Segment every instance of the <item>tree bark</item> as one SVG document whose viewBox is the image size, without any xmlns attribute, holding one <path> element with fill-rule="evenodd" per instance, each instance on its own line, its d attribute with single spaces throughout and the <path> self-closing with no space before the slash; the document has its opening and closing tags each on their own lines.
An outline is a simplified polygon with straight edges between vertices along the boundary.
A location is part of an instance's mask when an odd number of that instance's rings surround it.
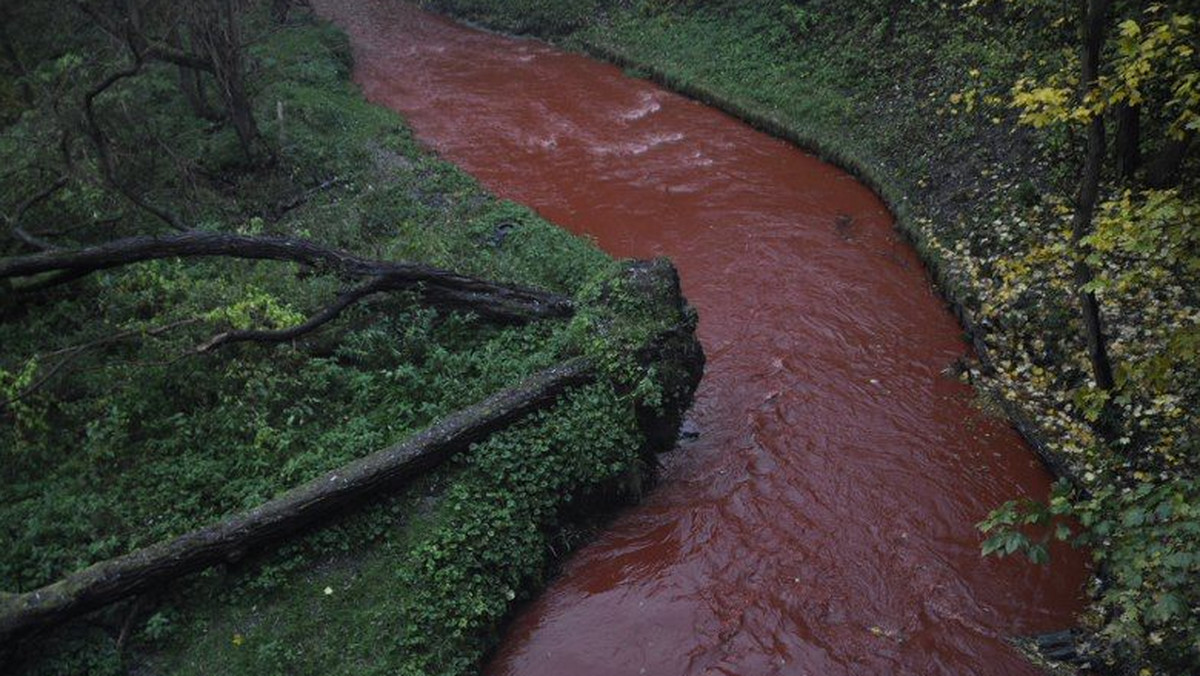
<svg viewBox="0 0 1200 676">
<path fill-rule="evenodd" d="M 310 241 L 278 237 L 261 237 L 221 233 L 190 232 L 166 237 L 133 237 L 82 249 L 46 252 L 0 260 L 0 278 L 26 277 L 52 272 L 60 273 L 63 281 L 77 279 L 93 272 L 150 260 L 181 257 L 229 257 L 242 259 L 288 261 L 310 266 L 349 279 L 367 279 L 373 284 L 372 292 L 407 290 L 416 291 L 423 302 L 439 307 L 473 312 L 491 320 L 518 323 L 536 319 L 570 317 L 574 311 L 573 302 L 566 296 L 522 286 L 493 282 L 419 264 L 365 259 L 345 251 L 325 247 Z"/>
<path fill-rule="evenodd" d="M 292 3 L 291 0 L 272 0 L 271 5 L 271 11 L 272 19 L 276 22 L 282 24 L 287 22 Z"/>
<path fill-rule="evenodd" d="M 1074 279 L 1080 307 L 1089 357 L 1097 387 L 1110 392 L 1114 386 L 1113 372 L 1108 354 L 1098 303 L 1094 293 L 1085 288 L 1093 279 L 1093 273 L 1087 261 L 1083 239 L 1090 234 L 1096 205 L 1098 200 L 1101 171 L 1105 154 L 1105 123 L 1102 115 L 1094 115 L 1088 125 L 1086 153 L 1072 226 L 1072 244 L 1075 252 Z M 1081 80 L 1085 93 L 1093 90 L 1098 82 L 1100 56 L 1105 34 L 1105 25 L 1112 0 L 1089 0 L 1084 27 Z"/>
<path fill-rule="evenodd" d="M 238 19 L 238 7 L 234 0 L 204 0 L 194 5 L 191 32 L 199 47 L 203 49 L 209 62 L 229 119 L 237 135 L 244 154 L 251 161 L 259 161 L 270 154 L 260 134 L 253 112 L 253 106 L 245 81 L 244 56 Z"/>
<path fill-rule="evenodd" d="M 460 451 L 533 412 L 551 406 L 565 390 L 593 381 L 595 372 L 589 360 L 578 358 L 537 374 L 520 385 L 453 414 L 424 431 L 395 446 L 366 457 L 284 493 L 257 508 L 228 518 L 217 524 L 91 566 L 43 588 L 20 594 L 0 595 L 0 637 L 9 637 L 29 629 L 61 622 L 178 577 L 223 562 L 237 561 L 250 549 L 278 539 L 425 472 Z"/>
<path fill-rule="evenodd" d="M 0 646 L 11 645 L 25 632 L 64 621 L 212 565 L 240 560 L 246 553 L 318 522 L 409 480 L 535 411 L 551 407 L 565 391 L 593 382 L 599 373 L 590 359 L 581 356 L 544 371 L 513 387 L 457 412 L 395 446 L 366 457 L 284 493 L 254 509 L 227 518 L 214 525 L 91 566 L 37 590 L 16 594 L 0 594 Z M 655 367 L 663 396 L 658 406 L 636 405 L 635 414 L 646 443 L 643 452 L 667 451 L 675 442 L 681 421 L 703 372 L 704 356 L 695 332 L 698 316 L 681 295 L 677 273 L 668 260 L 632 262 L 621 274 L 633 292 L 644 296 L 661 323 L 636 352 L 642 367 Z M 0 288 L 9 280 L 0 275 Z"/>
<path fill-rule="evenodd" d="M 85 94 L 83 102 L 84 119 L 88 135 L 95 150 L 101 175 L 110 186 L 134 205 L 153 215 L 161 220 L 174 230 L 185 231 L 181 219 L 169 209 L 154 205 L 121 178 L 113 161 L 108 139 L 100 124 L 95 108 L 96 100 L 110 88 L 122 80 L 133 77 L 141 73 L 145 63 L 138 57 L 128 69 L 111 74 Z"/>
<path fill-rule="evenodd" d="M 1116 151 L 1116 169 L 1118 179 L 1125 182 L 1131 182 L 1140 166 L 1141 157 L 1140 152 L 1141 130 L 1141 105 L 1133 105 L 1123 102 L 1116 108 L 1117 126 Z"/>
</svg>

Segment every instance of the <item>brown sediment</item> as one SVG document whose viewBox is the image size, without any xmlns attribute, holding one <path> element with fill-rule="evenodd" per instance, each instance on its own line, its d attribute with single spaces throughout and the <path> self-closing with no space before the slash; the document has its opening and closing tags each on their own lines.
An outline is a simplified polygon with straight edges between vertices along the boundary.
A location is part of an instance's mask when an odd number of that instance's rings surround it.
<svg viewBox="0 0 1200 676">
<path fill-rule="evenodd" d="M 503 197 L 519 200 L 618 256 L 670 256 L 679 268 L 686 296 L 700 310 L 700 334 L 710 361 L 691 416 L 700 436 L 669 457 L 660 488 L 567 562 L 562 575 L 517 617 L 488 671 L 492 674 L 1034 674 L 1004 637 L 1064 628 L 1080 608 L 1086 568 L 1080 555 L 1058 550 L 1052 567 L 980 558 L 976 523 L 1007 498 L 1046 495 L 1050 478 L 1011 426 L 972 407 L 972 390 L 942 372 L 967 353 L 960 327 L 936 294 L 912 249 L 892 230 L 892 216 L 872 192 L 845 173 L 711 108 L 622 75 L 620 69 L 534 42 L 474 31 L 394 1 L 322 2 L 317 7 L 350 31 L 356 55 L 356 77 L 371 100 L 403 112 L 423 139 Z"/>
</svg>

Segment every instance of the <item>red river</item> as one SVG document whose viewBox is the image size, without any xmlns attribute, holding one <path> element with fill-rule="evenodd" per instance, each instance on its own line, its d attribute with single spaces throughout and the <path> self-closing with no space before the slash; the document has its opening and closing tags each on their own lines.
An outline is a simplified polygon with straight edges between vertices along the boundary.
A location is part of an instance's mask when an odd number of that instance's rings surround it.
<svg viewBox="0 0 1200 676">
<path fill-rule="evenodd" d="M 474 30 L 393 0 L 314 3 L 352 36 L 357 78 L 368 99 L 401 112 L 427 144 L 480 179 L 495 194 L 521 202 L 620 257 L 670 256 L 679 268 L 685 294 L 698 309 L 708 364 L 691 417 L 701 436 L 668 455 L 662 482 L 641 504 L 622 513 L 607 531 L 572 555 L 547 590 L 518 612 L 486 672 L 494 676 L 683 675 L 1037 675 L 1004 639 L 1072 626 L 1087 572 L 1081 556 L 1058 551 L 1052 567 L 981 558 L 976 523 L 1007 498 L 1047 495 L 1050 478 L 1016 432 L 972 406 L 972 391 L 942 372 L 968 349 L 913 250 L 893 231 L 893 218 L 878 198 L 849 175 L 724 114 L 596 61 L 543 44 Z"/>
</svg>

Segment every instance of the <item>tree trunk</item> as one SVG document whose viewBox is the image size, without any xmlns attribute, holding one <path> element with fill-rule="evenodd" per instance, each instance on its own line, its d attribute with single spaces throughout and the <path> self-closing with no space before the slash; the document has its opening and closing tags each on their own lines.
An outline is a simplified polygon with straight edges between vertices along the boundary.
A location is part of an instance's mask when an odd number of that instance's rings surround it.
<svg viewBox="0 0 1200 676">
<path fill-rule="evenodd" d="M 272 0 L 271 5 L 271 14 L 274 21 L 278 23 L 286 23 L 292 4 L 292 0 Z"/>
<path fill-rule="evenodd" d="M 407 481 L 535 411 L 549 408 L 568 390 L 594 381 L 598 373 L 590 359 L 581 356 L 544 371 L 520 384 L 455 413 L 392 448 L 375 453 L 282 494 L 255 509 L 228 518 L 215 525 L 89 567 L 48 586 L 24 594 L 0 595 L 0 646 L 15 643 L 3 640 L 27 630 L 60 622 L 215 564 L 238 560 L 250 550 L 272 542 Z M 703 372 L 704 355 L 695 333 L 698 318 L 681 294 L 676 270 L 667 260 L 661 259 L 652 262 L 636 261 L 625 267 L 622 287 L 642 296 L 662 322 L 642 346 L 633 348 L 641 368 L 656 368 L 663 397 L 657 406 L 637 404 L 635 414 L 646 444 L 642 450 L 647 453 L 668 450 L 678 437 L 680 423 Z"/>
<path fill-rule="evenodd" d="M 1088 125 L 1086 153 L 1072 226 L 1072 244 L 1075 252 L 1074 279 L 1080 307 L 1089 357 L 1097 387 L 1110 392 L 1114 386 L 1113 372 L 1108 354 L 1098 303 L 1094 293 L 1085 289 L 1093 279 L 1093 273 L 1086 259 L 1086 248 L 1082 240 L 1090 234 L 1095 209 L 1098 199 L 1101 171 L 1105 154 L 1105 126 L 1103 116 L 1095 114 Z M 1082 56 L 1081 82 L 1085 92 L 1093 89 L 1098 81 L 1101 50 L 1105 37 L 1105 25 L 1112 0 L 1089 0 L 1085 22 Z"/>
<path fill-rule="evenodd" d="M 195 4 L 193 10 L 192 35 L 208 59 L 230 122 L 234 129 L 244 154 L 252 163 L 270 158 L 270 152 L 260 134 L 253 112 L 253 104 L 246 85 L 244 59 L 238 17 L 238 4 L 233 0 L 204 0 Z"/>
<path fill-rule="evenodd" d="M 218 49 L 214 54 L 214 65 L 219 83 L 222 89 L 229 115 L 247 159 L 256 160 L 261 158 L 261 152 L 265 150 L 253 113 L 252 103 L 246 87 L 241 39 L 237 15 L 233 0 L 223 0 L 221 7 L 223 15 L 220 19 L 224 25 L 224 30 L 218 32 Z"/>
<path fill-rule="evenodd" d="M 1157 189 L 1164 189 L 1177 186 L 1182 178 L 1181 170 L 1189 149 L 1195 137 L 1195 132 L 1188 131 L 1183 138 L 1177 139 L 1172 138 L 1147 162 L 1146 182 L 1149 187 Z"/>
<path fill-rule="evenodd" d="M 245 88 L 244 80 L 238 70 L 229 70 L 221 69 L 220 84 L 222 88 L 229 117 L 237 135 L 243 152 L 248 159 L 255 161 L 262 159 L 266 153 L 266 148 L 261 137 L 254 117 L 251 100 Z"/>
<path fill-rule="evenodd" d="M 0 53 L 11 65 L 13 74 L 21 80 L 18 87 L 25 105 L 31 107 L 35 105 L 34 94 L 27 80 L 27 72 L 18 52 L 8 33 L 8 25 L 11 17 L 6 12 L 0 15 Z"/>
<path fill-rule="evenodd" d="M 219 120 L 219 116 L 208 103 L 202 73 L 196 70 L 181 66 L 178 69 L 178 76 L 181 90 L 193 113 L 196 117 L 212 121 Z"/>
<path fill-rule="evenodd" d="M 0 259 L 0 278 L 26 277 L 53 272 L 62 274 L 61 282 L 76 279 L 93 272 L 150 260 L 181 257 L 229 257 L 256 260 L 292 261 L 334 274 L 346 279 L 366 279 L 371 281 L 371 293 L 401 290 L 416 291 L 423 302 L 441 308 L 471 312 L 495 321 L 517 323 L 538 319 L 571 316 L 575 310 L 572 301 L 565 296 L 523 286 L 493 282 L 419 264 L 365 259 L 345 251 L 330 248 L 305 240 L 275 237 L 258 237 L 221 233 L 189 232 L 184 234 L 164 237 L 135 237 L 77 250 L 50 252 Z"/>
<path fill-rule="evenodd" d="M 1124 182 L 1132 182 L 1140 164 L 1141 121 L 1140 117 L 1141 109 L 1140 105 L 1133 105 L 1123 102 L 1116 108 L 1117 126 L 1116 151 L 1116 169 L 1118 179 Z"/>
<path fill-rule="evenodd" d="M 180 88 L 194 115 L 200 118 L 208 120 L 217 120 L 219 116 L 208 103 L 202 71 L 183 65 L 178 65 L 178 75 Z M 187 53 L 187 47 L 180 31 L 173 31 L 170 36 L 171 45 L 180 53 Z"/>
<path fill-rule="evenodd" d="M 36 627 L 58 623 L 179 577 L 219 563 L 237 561 L 251 548 L 275 541 L 382 491 L 400 485 L 529 414 L 553 405 L 564 391 L 594 380 L 594 370 L 589 360 L 579 358 L 539 373 L 520 385 L 453 414 L 424 431 L 395 446 L 366 457 L 284 493 L 257 508 L 229 518 L 217 524 L 91 566 L 43 588 L 22 594 L 0 595 L 0 637 L 8 637 Z"/>
</svg>

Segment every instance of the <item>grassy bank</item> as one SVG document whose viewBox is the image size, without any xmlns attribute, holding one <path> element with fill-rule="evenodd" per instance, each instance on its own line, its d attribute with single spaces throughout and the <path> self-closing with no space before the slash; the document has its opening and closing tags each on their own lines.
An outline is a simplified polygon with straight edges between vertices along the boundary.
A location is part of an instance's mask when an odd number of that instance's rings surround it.
<svg viewBox="0 0 1200 676">
<path fill-rule="evenodd" d="M 1110 245 L 1092 259 L 1121 388 L 1110 405 L 1119 411 L 1120 430 L 1106 440 L 1095 427 L 1099 408 L 1075 299 L 1069 231 L 1083 140 L 1062 129 L 1036 130 L 1019 123 L 1010 88 L 1023 77 L 1043 78 L 1075 53 L 1076 32 L 1032 13 L 1009 12 L 995 3 L 778 2 L 742 3 L 708 0 L 543 3 L 536 18 L 493 0 L 430 0 L 429 6 L 506 30 L 530 31 L 599 56 L 692 97 L 718 106 L 770 133 L 792 140 L 857 174 L 886 199 L 958 312 L 984 360 L 964 376 L 1008 412 L 1055 469 L 1073 480 L 1060 488 L 1049 509 L 1075 514 L 1086 528 L 1070 536 L 1091 547 L 1106 582 L 1095 590 L 1095 612 L 1080 622 L 1094 630 L 1093 661 L 1133 673 L 1193 673 L 1200 665 L 1200 492 L 1196 484 L 1199 395 L 1195 339 L 1200 319 L 1196 265 L 1165 262 L 1163 243 L 1195 228 L 1186 215 L 1153 223 L 1135 246 Z M 1107 182 L 1099 227 L 1128 234 L 1146 222 L 1122 221 L 1121 185 Z M 1000 511 L 993 525 L 1014 524 L 1030 514 L 1017 506 Z M 1194 179 L 1178 186 L 1185 200 L 1196 191 Z M 1045 552 L 1034 545 L 1029 556 L 1039 560 Z"/>
<path fill-rule="evenodd" d="M 610 258 L 518 205 L 493 199 L 471 178 L 422 147 L 397 115 L 367 104 L 349 81 L 351 62 L 343 34 L 304 15 L 281 27 L 254 13 L 246 17 L 254 110 L 275 157 L 271 163 L 247 165 L 229 125 L 196 117 L 178 94 L 175 68 L 153 65 L 96 100 L 123 174 L 149 200 L 203 230 L 301 237 L 381 259 L 414 261 L 579 296 L 584 309 L 572 320 L 506 326 L 421 306 L 406 294 L 382 295 L 356 305 L 323 332 L 276 346 L 245 344 L 196 355 L 193 348 L 221 330 L 292 326 L 337 295 L 340 284 L 292 264 L 219 260 L 164 260 L 111 270 L 47 292 L 19 297 L 5 286 L 0 310 L 0 474 L 0 590 L 28 591 L 90 564 L 213 522 L 387 445 L 573 354 L 593 355 L 607 377 L 472 449 L 418 482 L 294 540 L 4 647 L 4 672 L 17 674 L 228 673 L 467 674 L 494 641 L 501 619 L 544 580 L 554 557 L 576 545 L 586 516 L 639 491 L 648 471 L 634 409 L 636 398 L 661 394 L 620 356 L 629 346 L 597 339 L 597 321 L 614 340 L 639 341 L 676 317 L 648 316 L 632 296 L 597 313 L 588 309 L 603 287 L 609 300 L 623 298 Z M 162 224 L 96 178 L 96 161 L 73 136 L 71 180 L 24 212 L 22 223 L 34 232 L 64 231 L 56 245 L 77 246 L 161 229 Z M 123 60 L 85 21 L 32 4 L 18 19 L 52 49 L 24 55 L 39 88 L 62 87 L 57 99 L 69 103 Z M 13 122 L 0 130 L 0 154 L 9 170 L 0 196 L 10 214 L 63 158 L 52 140 L 58 129 L 52 105 L 12 104 Z M 5 239 L 3 255 L 27 253 L 24 243 Z"/>
</svg>

